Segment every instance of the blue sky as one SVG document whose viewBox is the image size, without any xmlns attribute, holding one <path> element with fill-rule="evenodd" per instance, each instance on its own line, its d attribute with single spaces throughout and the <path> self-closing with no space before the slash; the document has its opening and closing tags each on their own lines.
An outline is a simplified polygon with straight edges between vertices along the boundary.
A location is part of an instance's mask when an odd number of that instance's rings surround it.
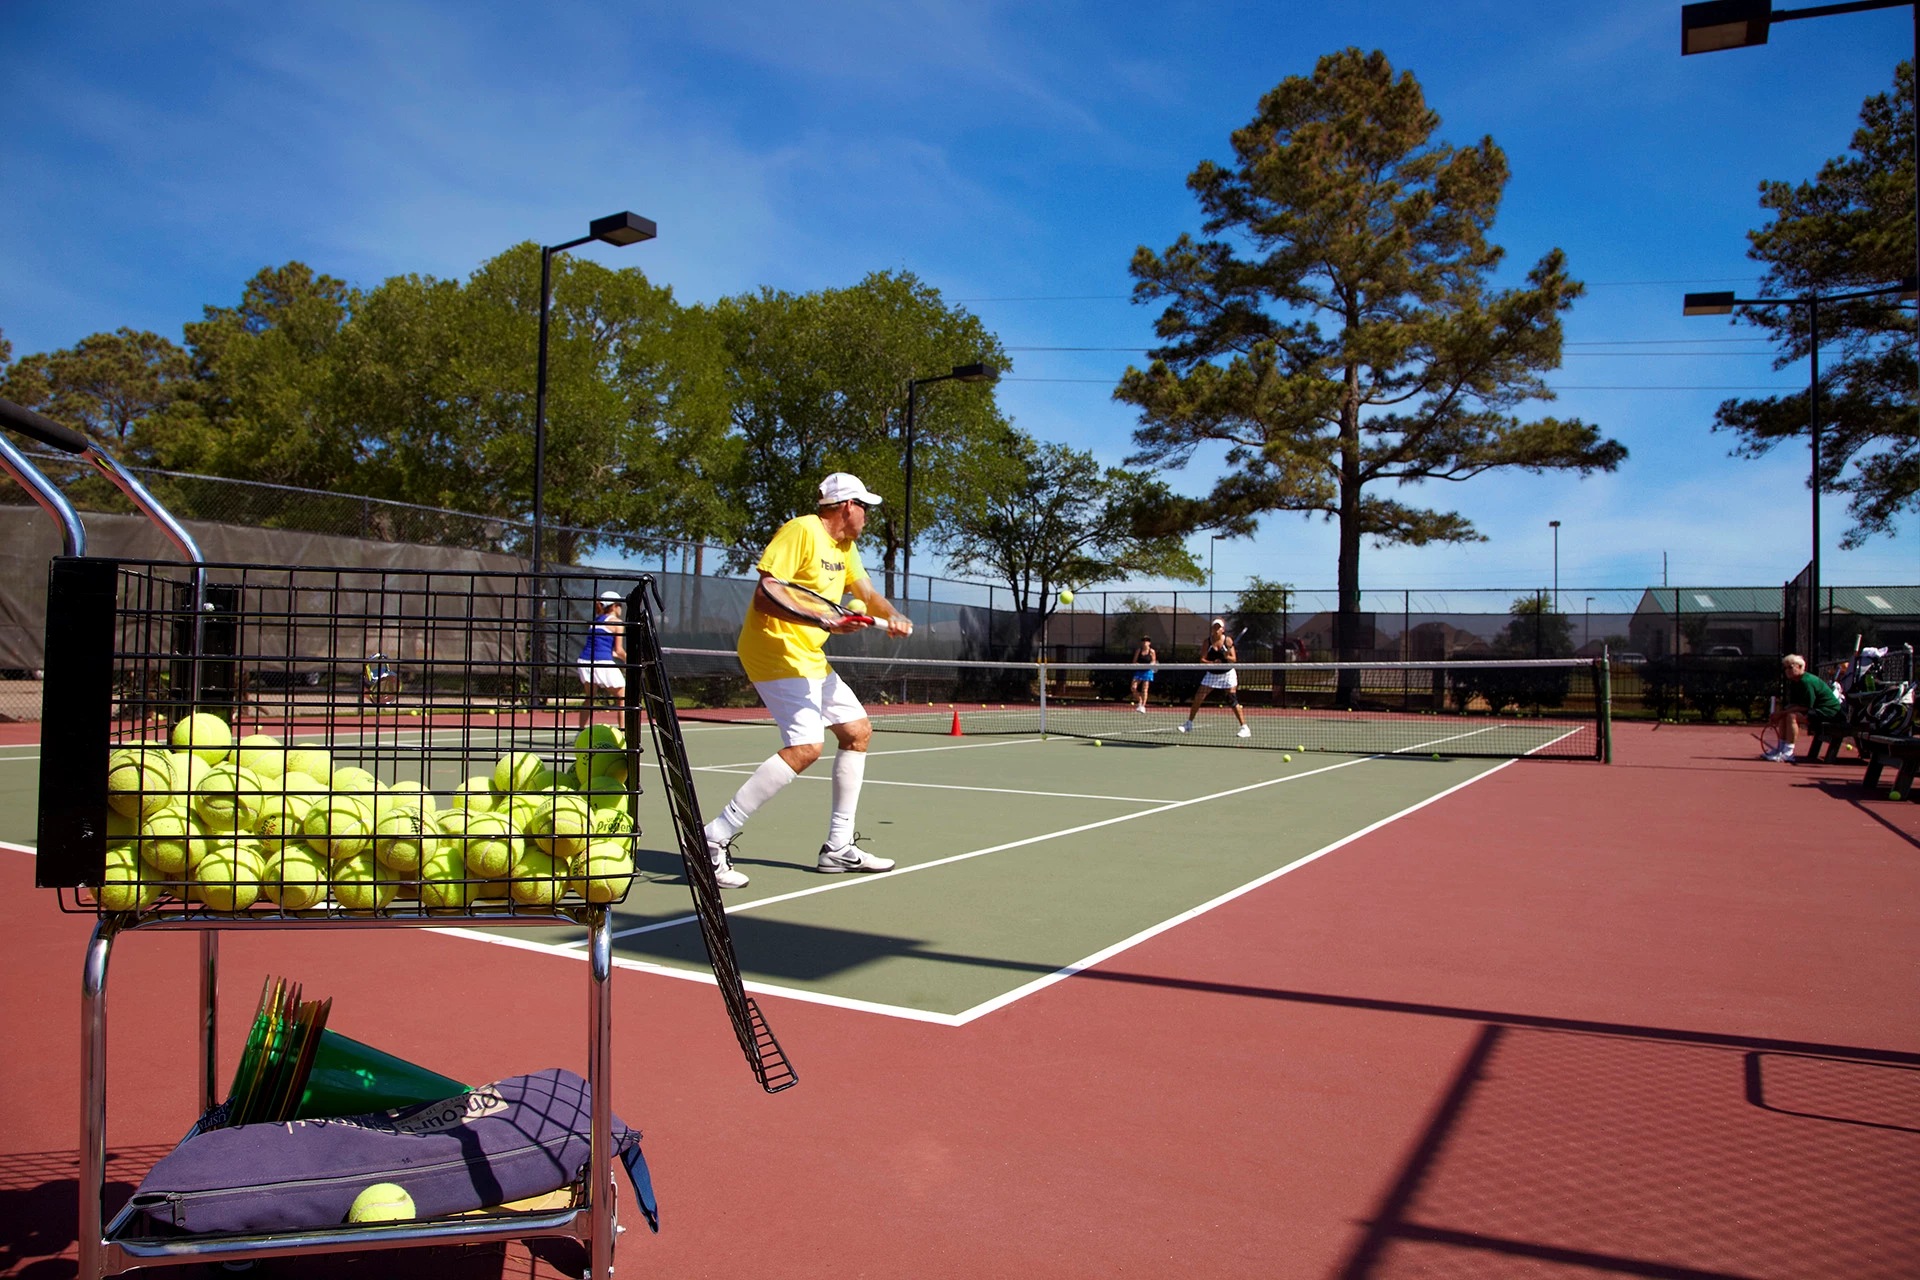
<svg viewBox="0 0 1920 1280">
<path fill-rule="evenodd" d="M 703 301 L 763 285 L 800 289 L 851 283 L 872 269 L 908 268 L 981 315 L 1015 352 L 1000 402 L 1024 429 L 1122 459 L 1134 416 L 1109 398 L 1114 378 L 1150 339 L 1151 311 L 1128 303 L 1126 263 L 1137 244 L 1160 248 L 1198 222 L 1183 178 L 1201 158 L 1221 159 L 1262 92 L 1338 47 L 1378 48 L 1420 79 L 1450 141 L 1496 140 L 1513 170 L 1494 238 L 1507 249 L 1510 280 L 1556 245 L 1591 290 L 1570 315 L 1558 403 L 1529 410 L 1587 418 L 1632 450 L 1619 473 L 1587 480 L 1508 473 L 1402 496 L 1466 514 L 1491 541 L 1467 546 L 1363 551 L 1368 589 L 1545 585 L 1558 518 L 1562 588 L 1658 584 L 1665 551 L 1673 582 L 1773 585 L 1799 571 L 1809 552 L 1805 449 L 1737 461 L 1707 428 L 1722 397 L 1805 385 L 1804 365 L 1774 371 L 1763 344 L 1718 320 L 1680 317 L 1684 290 L 1749 285 L 1759 273 L 1744 254 L 1762 178 L 1801 179 L 1847 146 L 1864 96 L 1886 89 L 1912 42 L 1907 9 L 1784 24 L 1766 48 L 1681 59 L 1677 0 L 1571 4 L 1354 2 L 1339 4 L 856 3 L 833 5 L 318 3 L 61 4 L 15 0 L 0 7 L 0 164 L 11 197 L 0 206 L 0 326 L 20 356 L 125 324 L 176 336 L 205 304 L 230 304 L 253 271 L 295 258 L 364 286 L 405 271 L 459 277 L 514 241 L 573 239 L 594 215 L 630 208 L 657 220 L 661 238 L 630 250 L 581 249 Z M 1333 528 L 1297 517 L 1270 517 L 1255 540 L 1219 544 L 1221 586 L 1255 573 L 1315 588 L 1334 582 Z M 1896 539 L 1842 552 L 1843 502 L 1826 502 L 1823 565 L 1828 582 L 1920 581 L 1920 521 L 1907 517 Z M 1210 484 L 1217 458 L 1168 477 L 1193 493 Z"/>
</svg>

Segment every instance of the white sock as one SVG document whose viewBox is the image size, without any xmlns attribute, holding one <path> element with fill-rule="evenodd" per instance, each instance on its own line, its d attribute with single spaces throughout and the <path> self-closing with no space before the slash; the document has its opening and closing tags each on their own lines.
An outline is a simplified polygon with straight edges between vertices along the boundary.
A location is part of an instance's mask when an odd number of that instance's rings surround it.
<svg viewBox="0 0 1920 1280">
<path fill-rule="evenodd" d="M 863 782 L 867 752 L 842 749 L 836 754 L 832 779 L 832 810 L 828 827 L 826 843 L 831 850 L 845 847 L 851 840 L 860 790 Z"/>
<path fill-rule="evenodd" d="M 798 774 L 777 754 L 768 758 L 746 781 L 722 810 L 705 828 L 708 836 L 722 843 L 735 837 L 757 809 L 795 779 Z"/>
</svg>

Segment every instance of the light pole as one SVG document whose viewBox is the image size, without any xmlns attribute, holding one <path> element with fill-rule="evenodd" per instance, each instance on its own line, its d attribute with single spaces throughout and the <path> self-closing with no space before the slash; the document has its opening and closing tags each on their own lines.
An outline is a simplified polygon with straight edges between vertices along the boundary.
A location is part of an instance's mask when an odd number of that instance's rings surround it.
<svg viewBox="0 0 1920 1280">
<path fill-rule="evenodd" d="M 1820 547 L 1820 453 L 1819 310 L 1821 304 L 1912 292 L 1915 285 L 1911 279 L 1899 285 L 1839 294 L 1816 295 L 1810 294 L 1798 298 L 1738 299 L 1732 291 L 1685 294 L 1683 315 L 1730 315 L 1736 306 L 1761 307 L 1806 307 L 1809 318 L 1810 383 L 1809 388 L 1809 423 L 1811 470 L 1811 551 L 1808 581 L 1812 600 L 1808 661 L 1810 667 L 1817 667 L 1821 647 L 1818 622 Z"/>
<path fill-rule="evenodd" d="M 1216 534 L 1210 535 L 1208 584 L 1209 588 L 1209 615 L 1213 613 L 1214 608 L 1215 578 L 1215 567 L 1218 541 L 1229 535 Z"/>
<path fill-rule="evenodd" d="M 1590 608 L 1593 597 L 1587 595 L 1583 608 L 1583 649 L 1590 645 Z"/>
<path fill-rule="evenodd" d="M 1771 23 L 1908 6 L 1913 8 L 1913 52 L 1915 68 L 1920 69 L 1920 4 L 1912 0 L 1855 0 L 1792 10 L 1773 10 L 1769 0 L 1711 0 L 1682 6 L 1682 56 L 1767 44 Z M 1914 241 L 1914 274 L 1920 277 L 1920 129 L 1913 140 L 1915 222 Z M 1920 117 L 1920 74 L 1916 74 L 1910 110 Z"/>
<path fill-rule="evenodd" d="M 902 586 L 903 599 L 911 597 L 910 576 L 912 527 L 912 495 L 914 468 L 914 436 L 916 392 L 919 386 L 950 380 L 973 383 L 995 381 L 1000 373 L 995 366 L 983 363 L 955 366 L 946 374 L 909 379 L 904 436 L 904 480 L 902 549 L 903 553 Z"/>
<path fill-rule="evenodd" d="M 1556 519 L 1549 522 L 1551 528 L 1553 532 L 1553 573 L 1552 577 L 1553 587 L 1552 591 L 1553 611 L 1558 614 L 1558 533 L 1562 522 Z"/>
<path fill-rule="evenodd" d="M 530 561 L 535 623 L 531 642 L 532 680 L 529 692 L 531 705 L 541 706 L 540 675 L 544 662 L 544 633 L 539 621 L 544 618 L 543 543 L 546 438 L 545 420 L 548 374 L 551 268 L 554 255 L 592 240 L 623 246 L 654 238 L 658 232 L 655 223 L 628 211 L 592 220 L 588 236 L 541 249 L 541 264 L 534 434 L 534 477 L 532 542 Z"/>
</svg>

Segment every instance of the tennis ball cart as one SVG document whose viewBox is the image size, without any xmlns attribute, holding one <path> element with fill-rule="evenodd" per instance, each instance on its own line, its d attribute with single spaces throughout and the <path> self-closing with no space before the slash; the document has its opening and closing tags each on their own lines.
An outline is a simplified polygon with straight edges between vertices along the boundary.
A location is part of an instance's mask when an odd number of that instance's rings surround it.
<svg viewBox="0 0 1920 1280">
<path fill-rule="evenodd" d="M 35 881 L 58 892 L 62 909 L 96 917 L 82 970 L 78 1273 L 86 1280 L 154 1267 L 559 1237 L 578 1243 L 596 1280 L 612 1276 L 621 1167 L 653 1220 L 636 1136 L 611 1111 L 612 930 L 636 869 L 643 736 L 651 740 L 680 860 L 723 1004 L 754 1078 L 771 1094 L 798 1081 L 755 1001 L 745 993 L 712 866 L 657 629 L 658 588 L 651 576 L 208 564 L 188 531 L 127 470 L 82 435 L 2 400 L 0 422 L 103 473 L 180 551 L 179 562 L 87 557 L 85 527 L 59 488 L 1 435 L 0 464 L 62 528 L 64 553 L 49 564 L 45 706 Z M 312 1180 L 250 1187 L 271 1226 L 200 1230 L 139 1194 L 106 1220 L 108 978 L 115 941 L 133 931 L 188 931 L 199 935 L 195 1119 L 174 1155 L 269 1118 L 262 1131 L 340 1131 L 341 1104 L 302 1084 L 315 1062 L 315 1008 L 269 983 L 277 1023 L 264 1007 L 223 1101 L 217 1043 L 220 935 L 235 932 L 446 928 L 580 930 L 586 935 L 587 1063 L 571 1130 L 554 1139 L 578 1170 L 554 1192 L 512 1203 L 477 1202 L 425 1217 L 372 1222 L 311 1199 Z M 625 689 L 617 725 L 568 726 L 559 694 L 576 681 L 566 642 L 598 592 L 613 585 L 627 597 Z M 365 699 L 365 670 L 373 659 L 407 673 L 391 698 Z M 381 1105 L 371 1127 L 405 1127 L 412 1110 Z"/>
</svg>

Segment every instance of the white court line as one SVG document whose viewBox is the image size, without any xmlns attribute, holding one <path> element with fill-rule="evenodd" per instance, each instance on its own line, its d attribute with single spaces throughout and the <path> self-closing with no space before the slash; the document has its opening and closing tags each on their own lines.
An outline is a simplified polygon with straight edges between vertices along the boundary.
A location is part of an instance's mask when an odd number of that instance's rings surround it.
<svg viewBox="0 0 1920 1280">
<path fill-rule="evenodd" d="M 23 853 L 33 854 L 37 854 L 37 849 L 33 846 L 23 845 L 5 841 L 0 841 L 0 848 Z"/>
<path fill-rule="evenodd" d="M 1155 798 L 1044 791 L 870 779 L 865 779 L 863 786 L 892 786 L 1034 796 L 1053 798 L 1079 798 L 1145 804 L 1163 804 L 1171 802 Z M 741 776 L 750 776 L 755 770 L 742 766 L 708 766 L 696 771 L 722 772 Z M 832 782 L 832 777 L 824 774 L 802 773 L 795 780 L 807 781 Z"/>
<path fill-rule="evenodd" d="M 754 900 L 725 908 L 728 915 L 782 902 L 894 880 L 908 874 L 1068 836 L 1303 779 L 1379 759 L 1389 758 L 1388 754 L 1374 754 L 1185 800 L 1164 803 L 1157 807 L 900 868 L 883 875 L 868 876 Z M 697 916 L 688 915 L 613 933 L 615 939 L 696 923 Z M 1402 749 L 1419 751 L 1463 735 L 1452 735 Z"/>
<path fill-rule="evenodd" d="M 1045 742 L 1049 739 L 1035 736 L 992 741 L 917 748 L 908 748 L 867 752 L 871 756 L 882 756 L 1010 746 Z M 717 765 L 696 766 L 694 771 L 723 771 L 757 766 L 765 761 L 763 759 Z"/>
</svg>

